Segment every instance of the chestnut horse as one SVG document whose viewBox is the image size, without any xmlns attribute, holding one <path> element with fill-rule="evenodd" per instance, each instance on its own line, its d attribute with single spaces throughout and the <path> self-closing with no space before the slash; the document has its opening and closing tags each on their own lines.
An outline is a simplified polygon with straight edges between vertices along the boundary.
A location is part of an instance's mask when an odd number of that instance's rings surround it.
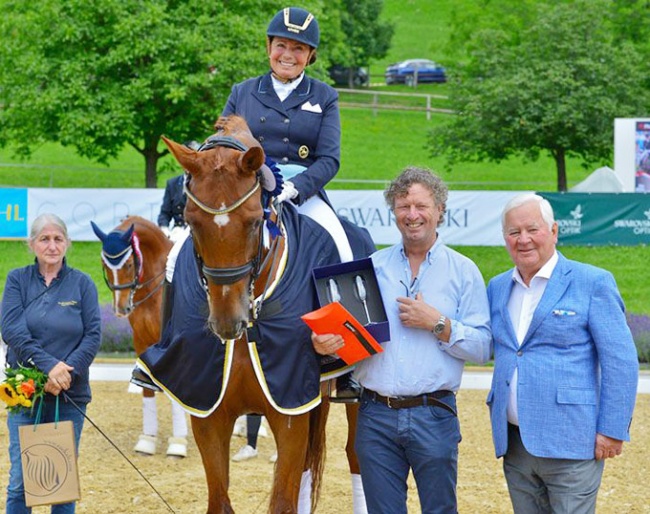
<svg viewBox="0 0 650 514">
<path fill-rule="evenodd" d="M 180 251 L 173 281 L 173 316 L 160 344 L 152 346 L 137 362 L 163 390 L 186 406 L 193 415 L 191 419 L 194 437 L 202 457 L 208 488 L 208 514 L 233 512 L 228 493 L 231 434 L 237 417 L 248 412 L 265 415 L 274 435 L 278 451 L 269 509 L 273 513 L 295 513 L 304 469 L 312 477 L 312 508 L 316 506 L 324 462 L 325 427 L 328 402 L 321 403 L 320 364 L 309 339 L 309 330 L 299 317 L 315 307 L 310 271 L 314 266 L 331 263 L 333 253 L 296 256 L 295 251 L 308 252 L 295 240 L 298 224 L 311 239 L 305 246 L 319 244 L 314 221 L 301 221 L 293 208 L 273 205 L 269 192 L 276 187 L 273 176 L 265 163 L 265 154 L 242 118 L 233 116 L 218 121 L 217 132 L 196 151 L 167 139 L 163 140 L 189 177 L 185 186 L 188 199 L 185 210 L 185 219 L 191 228 L 191 235 Z M 293 285 L 295 296 L 282 297 Z M 197 294 L 203 298 L 201 305 L 192 303 Z M 284 353 L 272 350 L 279 340 Z M 212 395 L 203 404 L 203 395 Z"/>
<path fill-rule="evenodd" d="M 129 216 L 107 235 L 96 224 L 91 223 L 95 233 L 102 243 L 102 262 L 105 282 L 113 294 L 113 309 L 116 317 L 127 317 L 132 329 L 134 350 L 138 356 L 150 346 L 160 340 L 162 288 L 165 278 L 165 266 L 167 255 L 172 246 L 171 242 L 157 225 L 139 216 Z M 156 452 L 158 426 L 157 413 L 154 390 L 143 388 L 143 430 L 134 449 L 138 453 L 150 455 Z M 185 413 L 176 402 L 172 402 L 173 436 L 168 439 L 167 455 L 173 457 L 185 457 L 187 453 L 187 423 Z"/>
</svg>

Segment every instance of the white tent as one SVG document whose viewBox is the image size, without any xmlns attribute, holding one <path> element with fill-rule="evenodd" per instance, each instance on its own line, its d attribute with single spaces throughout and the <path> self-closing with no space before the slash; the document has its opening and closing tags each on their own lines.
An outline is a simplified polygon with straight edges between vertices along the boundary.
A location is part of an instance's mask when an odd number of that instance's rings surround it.
<svg viewBox="0 0 650 514">
<path fill-rule="evenodd" d="M 623 192 L 624 186 L 614 171 L 608 167 L 601 167 L 593 172 L 585 179 L 569 189 L 569 192 L 589 193 L 604 192 Z"/>
</svg>

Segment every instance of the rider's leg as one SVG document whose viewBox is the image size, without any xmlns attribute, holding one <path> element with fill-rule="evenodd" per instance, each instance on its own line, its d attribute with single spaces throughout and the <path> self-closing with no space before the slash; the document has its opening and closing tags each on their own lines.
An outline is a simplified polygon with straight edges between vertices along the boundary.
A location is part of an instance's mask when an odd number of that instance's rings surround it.
<svg viewBox="0 0 650 514">
<path fill-rule="evenodd" d="M 348 262 L 354 259 L 352 250 L 346 234 L 336 214 L 328 204 L 321 198 L 317 194 L 309 199 L 298 208 L 299 212 L 309 217 L 321 225 L 329 233 L 336 245 L 338 250 L 341 262 Z M 360 389 L 357 383 L 352 379 L 351 372 L 341 376 L 336 379 L 336 390 L 337 398 L 354 399 L 359 397 L 360 393 Z"/>
</svg>

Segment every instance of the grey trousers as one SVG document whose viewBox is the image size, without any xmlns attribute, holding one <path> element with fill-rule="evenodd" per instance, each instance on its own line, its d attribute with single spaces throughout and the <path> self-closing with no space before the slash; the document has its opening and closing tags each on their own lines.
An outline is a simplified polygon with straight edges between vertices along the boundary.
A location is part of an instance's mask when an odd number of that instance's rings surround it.
<svg viewBox="0 0 650 514">
<path fill-rule="evenodd" d="M 528 452 L 523 445 L 518 427 L 509 424 L 508 450 L 503 461 L 504 472 L 515 514 L 594 514 L 596 507 L 597 494 L 600 486 L 605 460 L 576 460 L 535 457 Z"/>
</svg>

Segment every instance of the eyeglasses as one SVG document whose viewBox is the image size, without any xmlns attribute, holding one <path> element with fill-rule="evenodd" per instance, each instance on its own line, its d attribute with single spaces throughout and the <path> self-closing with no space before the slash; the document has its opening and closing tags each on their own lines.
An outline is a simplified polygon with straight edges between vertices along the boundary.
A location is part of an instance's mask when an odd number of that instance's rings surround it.
<svg viewBox="0 0 650 514">
<path fill-rule="evenodd" d="M 419 284 L 418 277 L 415 277 L 412 281 L 410 286 L 407 285 L 404 281 L 400 280 L 400 282 L 405 288 L 405 292 L 406 290 L 405 296 L 409 298 L 415 298 L 419 291 Z"/>
</svg>

